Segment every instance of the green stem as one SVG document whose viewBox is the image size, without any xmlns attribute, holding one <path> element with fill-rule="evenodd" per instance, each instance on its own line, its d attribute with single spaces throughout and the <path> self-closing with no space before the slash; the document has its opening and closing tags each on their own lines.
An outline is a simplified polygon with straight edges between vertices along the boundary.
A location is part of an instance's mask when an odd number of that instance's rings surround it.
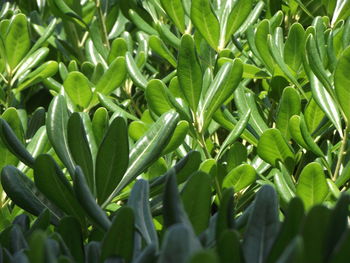
<svg viewBox="0 0 350 263">
<path fill-rule="evenodd" d="M 332 180 L 335 181 L 339 175 L 341 165 L 345 154 L 344 155 L 345 148 L 346 150 L 347 139 L 347 135 L 349 131 L 348 123 L 347 125 L 346 123 L 346 127 L 344 131 L 344 135 L 342 140 L 340 149 L 339 150 L 338 159 L 335 170 Z"/>
<path fill-rule="evenodd" d="M 109 44 L 107 28 L 105 22 L 105 21 L 102 10 L 100 0 L 95 0 L 95 1 L 97 12 L 98 17 L 102 31 L 102 35 L 104 39 L 105 44 L 109 51 L 110 48 L 110 44 Z"/>
</svg>

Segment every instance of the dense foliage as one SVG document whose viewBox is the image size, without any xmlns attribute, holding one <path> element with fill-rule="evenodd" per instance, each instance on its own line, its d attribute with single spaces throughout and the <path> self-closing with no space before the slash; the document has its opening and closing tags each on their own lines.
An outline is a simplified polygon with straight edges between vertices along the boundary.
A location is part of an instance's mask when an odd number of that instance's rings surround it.
<svg viewBox="0 0 350 263">
<path fill-rule="evenodd" d="M 1 0 L 0 5 L 0 161 L 1 178 L 0 213 L 0 262 L 95 262 L 224 263 L 325 262 L 338 263 L 350 261 L 349 193 L 350 185 L 349 138 L 350 122 L 350 0 L 15 0 Z"/>
</svg>

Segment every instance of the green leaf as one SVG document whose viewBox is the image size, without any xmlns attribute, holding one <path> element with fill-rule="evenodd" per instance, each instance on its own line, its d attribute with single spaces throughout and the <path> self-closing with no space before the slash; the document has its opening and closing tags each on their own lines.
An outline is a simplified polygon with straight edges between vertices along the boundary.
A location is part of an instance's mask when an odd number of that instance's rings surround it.
<svg viewBox="0 0 350 263">
<path fill-rule="evenodd" d="M 108 199 L 104 204 L 108 203 L 109 200 L 115 196 L 137 176 L 150 166 L 153 162 L 159 158 L 163 148 L 167 145 L 175 129 L 176 125 L 178 121 L 178 114 L 173 111 L 169 111 L 161 116 L 152 126 L 146 133 L 145 135 L 138 140 L 131 150 L 129 156 L 129 166 L 122 179 L 117 186 Z"/>
<path fill-rule="evenodd" d="M 67 127 L 68 139 L 69 148 L 75 163 L 81 167 L 83 172 L 86 177 L 86 180 L 90 189 L 94 191 L 95 180 L 94 179 L 94 173 L 93 161 L 86 134 L 83 122 L 79 114 L 75 112 L 70 117 L 68 121 Z"/>
<path fill-rule="evenodd" d="M 84 254 L 84 250 L 83 235 L 81 231 L 81 226 L 79 222 L 73 217 L 65 217 L 60 220 L 59 224 L 56 229 L 56 230 L 60 235 L 67 246 L 71 254 L 76 262 L 84 262 L 85 255 Z"/>
<path fill-rule="evenodd" d="M 162 152 L 161 155 L 165 155 L 174 151 L 183 143 L 187 134 L 189 130 L 189 123 L 186 121 L 182 120 L 178 122 L 171 138 L 169 142 Z"/>
<path fill-rule="evenodd" d="M 197 235 L 203 232 L 208 227 L 209 223 L 210 214 L 211 208 L 211 191 L 211 179 L 209 175 L 205 173 L 201 172 L 197 172 L 190 177 L 183 189 L 181 193 L 181 198 L 186 212 L 193 227 L 195 234 Z"/>
<path fill-rule="evenodd" d="M 350 80 L 348 74 L 348 69 L 350 66 L 350 47 L 349 47 L 344 50 L 339 59 L 336 68 L 334 75 L 334 79 L 335 91 L 338 101 L 341 107 L 347 121 L 348 123 L 350 120 L 350 104 L 348 103 L 350 98 L 350 88 L 349 90 Z"/>
<path fill-rule="evenodd" d="M 189 218 L 179 194 L 177 187 L 177 181 L 176 176 L 173 170 L 170 170 L 170 172 L 166 179 L 164 190 L 163 199 L 163 213 L 164 227 L 168 228 L 174 225 L 182 224 L 188 227 L 193 232 L 191 222 Z"/>
<path fill-rule="evenodd" d="M 108 111 L 103 107 L 99 107 L 95 112 L 92 121 L 92 126 L 93 134 L 95 138 L 97 146 L 99 146 L 109 125 L 109 120 Z"/>
<path fill-rule="evenodd" d="M 175 67 L 177 66 L 177 62 L 175 58 L 165 44 L 158 36 L 152 35 L 149 39 L 149 44 L 152 50 L 153 50 L 157 53 L 162 57 L 168 61 L 173 67 Z M 175 1 L 171 1 L 169 2 L 173 2 Z"/>
<path fill-rule="evenodd" d="M 309 132 L 303 115 L 301 115 L 300 120 L 300 130 L 303 138 L 306 143 L 309 147 L 310 150 L 320 157 L 324 157 L 324 154 L 317 144 L 314 141 Z"/>
<path fill-rule="evenodd" d="M 27 165 L 31 167 L 32 167 L 34 163 L 34 159 L 33 157 L 27 150 L 20 140 L 19 140 L 14 132 L 7 122 L 4 119 L 0 118 L 0 136 L 2 140 L 2 141 L 6 146 L 9 151 L 13 154 L 21 161 Z"/>
<path fill-rule="evenodd" d="M 230 230 L 225 230 L 221 235 L 221 236 L 218 241 L 216 248 L 221 263 L 223 263 L 242 262 L 242 258 L 243 258 L 241 250 L 241 246 L 239 234 L 237 232 Z"/>
<path fill-rule="evenodd" d="M 181 90 L 184 95 L 187 102 L 193 111 L 197 110 L 198 105 L 201 94 L 202 86 L 202 72 L 201 67 L 199 63 L 195 48 L 194 40 L 191 35 L 185 34 L 181 40 L 181 44 L 179 52 L 177 74 L 180 87 Z"/>
<path fill-rule="evenodd" d="M 1 170 L 1 184 L 7 195 L 18 206 L 34 215 L 38 215 L 46 209 L 50 211 L 53 216 L 53 223 L 57 224 L 58 220 L 62 217 L 62 212 L 46 198 L 28 177 L 27 177 L 16 168 L 13 166 L 7 166 Z"/>
<path fill-rule="evenodd" d="M 217 155 L 216 159 L 219 159 L 221 155 L 223 155 L 226 151 L 227 147 L 234 143 L 236 139 L 240 138 L 239 137 L 243 132 L 245 130 L 249 120 L 250 116 L 250 110 L 248 110 L 246 114 L 238 121 L 234 128 L 226 138 L 224 142 L 223 142 Z"/>
<path fill-rule="evenodd" d="M 246 262 L 259 263 L 265 262 L 269 252 L 277 235 L 279 227 L 278 209 L 278 199 L 275 191 L 270 185 L 264 185 L 257 193 L 253 209 L 250 216 L 244 237 L 243 244 L 242 243 L 244 257 Z"/>
<path fill-rule="evenodd" d="M 150 109 L 159 116 L 173 108 L 170 101 L 169 102 L 168 96 L 166 90 L 167 88 L 164 83 L 160 80 L 156 79 L 153 79 L 149 81 L 145 92 L 145 96 Z"/>
<path fill-rule="evenodd" d="M 89 84 L 89 80 L 81 73 L 76 71 L 73 71 L 69 73 L 67 77 L 64 81 L 63 86 L 66 92 L 74 104 L 78 106 L 82 109 L 84 109 L 88 107 L 92 98 L 92 91 Z"/>
<path fill-rule="evenodd" d="M 13 16 L 5 39 L 6 59 L 9 66 L 12 71 L 24 57 L 30 49 L 30 39 L 27 21 L 26 15 L 22 14 L 18 14 Z"/>
<path fill-rule="evenodd" d="M 316 205 L 311 208 L 304 221 L 302 232 L 302 237 L 304 241 L 304 251 L 303 262 L 321 262 L 325 261 L 324 255 L 325 253 L 325 245 L 327 231 L 327 227 L 329 223 L 331 212 L 328 208 L 323 205 Z"/>
<path fill-rule="evenodd" d="M 254 168 L 251 165 L 247 164 L 242 164 L 230 171 L 225 177 L 223 181 L 222 187 L 224 188 L 228 188 L 233 187 L 236 193 L 237 192 L 251 185 L 256 179 L 256 172 Z"/>
<path fill-rule="evenodd" d="M 320 203 L 324 201 L 328 193 L 328 187 L 325 176 L 322 166 L 319 163 L 313 162 L 305 166 L 301 173 L 297 184 L 296 191 L 297 195 L 303 200 L 304 204 L 307 209 L 316 204 Z"/>
<path fill-rule="evenodd" d="M 34 168 L 34 178 L 35 184 L 40 191 L 50 200 L 56 205 L 68 214 L 73 216 L 77 218 L 82 223 L 84 219 L 81 207 L 74 195 L 73 190 L 69 182 L 51 156 L 46 154 L 38 156 L 35 161 Z"/>
<path fill-rule="evenodd" d="M 24 134 L 22 125 L 18 112 L 15 108 L 10 107 L 2 114 L 2 118 L 6 121 L 14 132 L 16 136 L 20 141 L 20 142 L 24 142 Z M 6 166 L 7 165 L 17 165 L 19 160 L 16 156 L 12 154 L 1 138 L 0 141 L 0 148 L 1 152 L 0 159 L 0 168 L 2 168 Z"/>
<path fill-rule="evenodd" d="M 141 72 L 139 68 L 137 66 L 135 61 L 130 52 L 126 52 L 125 58 L 126 60 L 127 71 L 128 71 L 130 77 L 136 86 L 142 89 L 143 90 L 145 90 L 147 85 L 147 80 Z"/>
<path fill-rule="evenodd" d="M 55 75 L 58 70 L 58 63 L 55 61 L 47 61 L 39 67 L 32 72 L 26 76 L 26 80 L 19 85 L 16 89 L 17 93 L 18 92 L 28 87 L 36 84 L 43 81 L 48 78 L 54 75 Z"/>
<path fill-rule="evenodd" d="M 249 0 L 240 0 L 235 2 L 233 7 L 227 19 L 227 22 L 225 36 L 225 43 L 229 41 L 230 39 L 236 32 L 247 18 L 253 7 L 253 2 L 255 1 Z"/>
<path fill-rule="evenodd" d="M 12 79 L 12 82 L 16 81 L 18 78 L 19 82 L 24 81 L 31 69 L 35 67 L 45 59 L 49 52 L 49 48 L 45 47 L 43 47 L 34 52 L 31 56 L 27 56 L 29 57 L 23 59 L 20 64 L 19 64 L 15 74 Z"/>
<path fill-rule="evenodd" d="M 160 0 L 162 6 L 167 14 L 182 34 L 184 32 L 186 28 L 185 21 L 185 14 L 183 6 L 181 0 Z"/>
<path fill-rule="evenodd" d="M 136 181 L 128 199 L 128 205 L 133 209 L 135 216 L 135 225 L 137 229 L 141 234 L 143 238 L 148 245 L 154 244 L 157 249 L 159 247 L 159 243 L 157 233 L 154 225 L 149 202 L 149 186 L 148 181 L 140 179 Z"/>
<path fill-rule="evenodd" d="M 194 253 L 189 262 L 190 263 L 217 263 L 219 262 L 216 255 L 213 251 L 209 250 L 205 250 L 201 251 Z"/>
<path fill-rule="evenodd" d="M 285 44 L 284 49 L 284 56 L 283 56 L 286 64 L 297 73 L 299 70 L 302 63 L 303 50 L 304 46 L 305 37 L 305 33 L 304 29 L 302 25 L 298 23 L 294 23 L 290 28 L 288 34 Z"/>
<path fill-rule="evenodd" d="M 200 128 L 201 130 L 205 130 L 209 122 L 212 118 L 212 116 L 218 109 L 232 94 L 237 87 L 241 79 L 243 71 L 243 65 L 240 59 L 236 59 L 231 63 L 227 63 L 223 66 L 221 68 L 206 93 L 205 99 L 203 105 L 200 109 L 200 121 L 202 122 Z"/>
<path fill-rule="evenodd" d="M 106 72 L 103 75 L 99 80 L 96 85 L 95 94 L 100 93 L 107 96 L 109 95 L 118 87 L 123 83 L 126 77 L 127 70 L 126 69 L 125 58 L 123 57 L 117 57 L 110 65 Z M 93 102 L 94 103 L 98 102 L 97 101 L 97 97 Z"/>
<path fill-rule="evenodd" d="M 296 115 L 295 115 L 291 117 L 289 121 L 289 129 L 291 136 L 295 142 L 296 142 L 301 146 L 306 149 L 309 150 L 309 146 L 308 145 L 305 141 L 302 135 L 300 127 L 300 116 Z"/>
<path fill-rule="evenodd" d="M 276 127 L 280 130 L 282 135 L 283 135 L 288 141 L 290 137 L 289 130 L 289 120 L 293 115 L 297 115 L 300 113 L 301 107 L 301 100 L 299 95 L 295 88 L 291 87 L 286 87 L 283 91 L 281 99 L 278 108 L 276 124 Z"/>
<path fill-rule="evenodd" d="M 111 123 L 99 148 L 96 159 L 96 190 L 98 202 L 101 205 L 113 191 L 122 179 L 123 176 L 128 167 L 129 161 L 129 151 L 127 127 L 123 118 L 117 117 Z"/>
<path fill-rule="evenodd" d="M 280 132 L 280 131 L 274 128 L 272 128 L 265 131 L 261 136 L 258 144 L 257 151 L 259 156 L 265 161 L 278 168 L 278 162 L 281 161 L 287 168 L 292 173 L 294 166 L 294 154 L 291 149 L 287 142 L 283 137 Z"/>
<path fill-rule="evenodd" d="M 181 224 L 176 224 L 168 229 L 164 236 L 162 248 L 159 256 L 158 263 L 187 263 L 193 254 L 201 249 L 201 245 L 199 241 L 195 235 L 194 235 L 192 230 L 188 226 Z"/>
<path fill-rule="evenodd" d="M 122 56 L 124 57 L 128 49 L 126 41 L 124 38 L 118 37 L 120 38 L 117 38 L 112 41 L 111 48 L 108 58 L 108 63 L 111 64 L 117 57 Z"/>
<path fill-rule="evenodd" d="M 123 258 L 127 262 L 131 262 L 133 252 L 134 242 L 134 217 L 133 210 L 129 207 L 120 207 L 117 211 L 113 219 L 112 224 L 101 243 L 101 257 L 100 259 L 103 263 L 108 257 L 117 256 Z"/>
<path fill-rule="evenodd" d="M 73 186 L 74 188 L 74 192 L 76 196 L 78 201 L 84 210 L 89 219 L 91 220 L 94 225 L 107 232 L 111 224 L 106 214 L 96 202 L 94 197 L 91 192 L 88 186 L 84 175 L 80 167 L 77 167 L 75 171 L 74 182 Z"/>
<path fill-rule="evenodd" d="M 268 127 L 263 118 L 261 117 L 260 112 L 257 106 L 256 95 L 252 92 L 247 90 L 247 93 L 246 91 L 245 86 L 241 85 L 235 90 L 234 95 L 234 100 L 240 116 L 243 116 L 246 112 L 250 110 L 251 112 L 249 123 L 253 128 L 255 132 L 254 135 L 256 134 L 261 135 L 264 131 L 268 129 Z"/>
<path fill-rule="evenodd" d="M 258 52 L 262 59 L 262 61 L 268 70 L 269 72 L 273 72 L 274 64 L 273 59 L 271 56 L 269 51 L 267 38 L 269 33 L 270 33 L 270 24 L 268 20 L 264 18 L 264 20 L 260 22 L 256 29 L 255 36 L 255 45 Z"/>
<path fill-rule="evenodd" d="M 69 113 L 67 107 L 66 102 L 63 96 L 59 95 L 54 98 L 50 104 L 47 115 L 46 124 L 47 134 L 50 142 L 56 153 L 61 160 L 67 168 L 72 177 L 74 173 L 75 165 L 71 154 L 69 148 L 67 130 L 67 126 L 69 117 Z"/>
<path fill-rule="evenodd" d="M 196 28 L 200 33 L 203 37 L 214 50 L 218 49 L 220 34 L 220 26 L 219 21 L 215 13 L 212 8 L 209 0 L 192 0 L 191 7 L 191 20 Z"/>
<path fill-rule="evenodd" d="M 284 254 L 284 250 L 288 245 L 300 232 L 302 227 L 302 223 L 305 217 L 305 213 L 304 208 L 302 201 L 298 198 L 293 198 L 289 203 L 285 213 L 285 218 L 280 228 L 279 233 L 269 254 L 267 262 L 270 263 L 276 262 L 279 257 Z"/>
<path fill-rule="evenodd" d="M 233 189 L 231 188 L 227 188 L 229 189 L 224 189 L 223 192 L 222 197 L 220 201 L 220 205 L 217 217 L 215 229 L 215 234 L 216 240 L 219 240 L 224 233 L 228 230 L 233 230 L 235 225 L 234 216 L 234 202 Z"/>
<path fill-rule="evenodd" d="M 316 41 L 311 33 L 307 38 L 306 43 L 306 49 L 307 53 L 308 63 L 310 67 L 313 72 L 321 82 L 326 89 L 330 92 L 332 89 L 331 77 L 324 67 L 318 50 L 316 45 Z"/>
</svg>

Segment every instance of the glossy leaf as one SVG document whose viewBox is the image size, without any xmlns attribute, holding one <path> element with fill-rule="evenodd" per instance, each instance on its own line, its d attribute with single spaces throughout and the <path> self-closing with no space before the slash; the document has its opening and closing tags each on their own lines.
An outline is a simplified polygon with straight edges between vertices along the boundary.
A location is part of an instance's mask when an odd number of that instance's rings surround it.
<svg viewBox="0 0 350 263">
<path fill-rule="evenodd" d="M 278 214 L 278 205 L 276 192 L 271 186 L 265 185 L 261 189 L 257 194 L 253 209 L 249 219 L 242 246 L 243 246 L 243 253 L 246 262 L 255 262 L 259 263 L 265 261 L 272 246 L 275 238 L 278 232 L 279 223 Z"/>
<path fill-rule="evenodd" d="M 243 63 L 239 60 L 234 60 L 233 63 L 226 63 L 220 70 L 213 81 L 208 90 L 206 94 L 205 99 L 201 108 L 200 117 L 202 127 L 199 128 L 205 129 L 209 123 L 214 113 L 228 98 L 234 91 L 238 87 L 243 71 Z"/>
<path fill-rule="evenodd" d="M 301 107 L 301 100 L 299 95 L 295 88 L 289 87 L 288 87 L 283 90 L 282 96 L 280 101 L 277 115 L 276 126 L 281 132 L 281 133 L 287 140 L 290 138 L 289 129 L 289 120 L 293 115 L 297 115 L 300 113 Z"/>
<path fill-rule="evenodd" d="M 47 155 L 41 155 L 35 160 L 34 169 L 34 178 L 35 184 L 42 193 L 50 200 L 56 205 L 68 214 L 72 215 L 78 219 L 79 219 L 81 223 L 83 219 L 83 215 L 81 207 L 74 196 L 73 189 L 68 181 L 51 156 Z"/>
<path fill-rule="evenodd" d="M 65 100 L 63 96 L 56 96 L 52 101 L 49 107 L 46 122 L 47 135 L 56 153 L 68 169 L 69 172 L 73 177 L 75 165 L 71 154 L 69 148 L 68 140 L 67 129 L 69 114 Z"/>
<path fill-rule="evenodd" d="M 183 33 L 185 30 L 185 14 L 183 6 L 181 0 L 161 0 L 162 7 L 163 7 L 167 14 L 171 19 L 178 29 Z"/>
<path fill-rule="evenodd" d="M 191 20 L 196 28 L 212 48 L 216 50 L 218 46 L 219 42 L 220 32 L 220 27 L 218 19 L 212 9 L 209 1 L 205 0 L 193 0 L 191 3 Z"/>
<path fill-rule="evenodd" d="M 169 142 L 170 138 L 173 133 L 177 123 L 178 119 L 178 114 L 172 111 L 163 114 L 152 126 L 147 132 L 144 136 L 139 139 L 131 150 L 129 156 L 129 166 L 122 179 L 109 197 L 105 203 L 115 196 L 137 176 L 151 165 L 154 161 L 158 159 L 163 147 Z"/>
<path fill-rule="evenodd" d="M 323 202 L 326 197 L 328 192 L 328 187 L 322 166 L 318 163 L 313 162 L 304 167 L 300 175 L 297 185 L 296 190 L 297 195 L 302 199 L 306 208 L 309 209 L 312 205 Z"/>
<path fill-rule="evenodd" d="M 202 86 L 202 71 L 196 54 L 194 41 L 192 36 L 185 34 L 181 40 L 181 44 L 179 52 L 177 74 L 180 88 L 192 110 L 196 112 L 201 94 Z"/>
<path fill-rule="evenodd" d="M 63 84 L 63 86 L 68 95 L 74 104 L 78 106 L 83 109 L 87 108 L 92 98 L 92 91 L 89 85 L 89 81 L 88 80 L 82 73 L 75 71 L 69 73 Z"/>
<path fill-rule="evenodd" d="M 134 237 L 134 217 L 133 210 L 129 207 L 120 207 L 117 211 L 113 219 L 112 224 L 101 243 L 101 260 L 102 262 L 109 257 L 117 255 L 122 258 L 127 262 L 131 262 L 133 249 Z"/>
<path fill-rule="evenodd" d="M 294 154 L 286 141 L 282 136 L 279 130 L 273 128 L 265 131 L 260 138 L 258 145 L 257 151 L 260 157 L 265 161 L 278 168 L 278 162 L 281 161 L 286 166 L 289 171 L 292 171 L 294 164 Z"/>
<path fill-rule="evenodd" d="M 197 172 L 190 177 L 181 193 L 181 198 L 184 204 L 184 208 L 192 224 L 195 233 L 199 234 L 205 230 L 208 227 L 210 215 L 211 195 L 211 180 L 209 175 L 201 172 Z"/>
<path fill-rule="evenodd" d="M 38 215 L 46 209 L 50 211 L 53 216 L 53 222 L 57 223 L 60 218 L 62 217 L 63 213 L 44 196 L 37 188 L 32 181 L 17 169 L 13 166 L 7 166 L 2 169 L 1 176 L 1 182 L 2 186 L 6 193 L 18 206 L 27 211 L 35 215 Z"/>
<path fill-rule="evenodd" d="M 346 120 L 349 121 L 350 119 L 350 105 L 348 102 L 350 97 L 350 93 L 349 86 L 350 81 L 348 77 L 347 69 L 349 68 L 350 62 L 350 48 L 348 47 L 349 48 L 345 49 L 338 61 L 334 75 L 335 91 L 338 100 L 342 110 L 344 113 Z"/>
<path fill-rule="evenodd" d="M 242 164 L 230 171 L 225 177 L 223 181 L 223 188 L 228 188 L 233 187 L 233 189 L 237 192 L 251 185 L 256 179 L 256 172 L 254 168 L 251 165 L 247 164 Z"/>
<path fill-rule="evenodd" d="M 96 159 L 96 190 L 98 202 L 100 205 L 105 201 L 122 179 L 123 176 L 129 164 L 129 150 L 127 129 L 125 121 L 121 118 L 117 116 L 113 121 L 109 127 L 99 148 Z"/>
<path fill-rule="evenodd" d="M 30 39 L 27 21 L 27 17 L 23 14 L 18 14 L 13 17 L 10 23 L 8 31 L 4 41 L 5 43 L 7 62 L 12 70 L 14 69 L 23 58 L 30 49 Z"/>
<path fill-rule="evenodd" d="M 74 191 L 78 201 L 84 210 L 89 219 L 93 222 L 93 224 L 99 227 L 105 231 L 109 229 L 111 223 L 106 214 L 98 205 L 88 186 L 84 175 L 81 169 L 78 166 L 75 171 L 74 184 L 73 183 Z"/>
</svg>

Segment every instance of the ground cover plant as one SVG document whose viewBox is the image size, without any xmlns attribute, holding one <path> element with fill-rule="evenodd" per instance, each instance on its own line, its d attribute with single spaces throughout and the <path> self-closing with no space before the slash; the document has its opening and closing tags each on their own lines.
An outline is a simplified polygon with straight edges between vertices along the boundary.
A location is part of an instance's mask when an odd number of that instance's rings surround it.
<svg viewBox="0 0 350 263">
<path fill-rule="evenodd" d="M 1 0 L 0 5 L 0 161 L 1 178 L 0 213 L 0 262 L 269 262 L 348 262 L 350 257 L 349 198 L 350 162 L 349 143 L 350 113 L 350 0 L 55 0 L 11 1 Z"/>
</svg>

